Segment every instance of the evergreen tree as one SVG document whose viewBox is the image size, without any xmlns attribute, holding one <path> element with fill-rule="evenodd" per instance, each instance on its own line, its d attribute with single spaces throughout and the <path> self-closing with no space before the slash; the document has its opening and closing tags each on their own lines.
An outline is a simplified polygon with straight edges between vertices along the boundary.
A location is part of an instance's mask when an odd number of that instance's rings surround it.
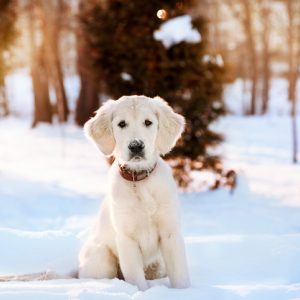
<svg viewBox="0 0 300 300">
<path fill-rule="evenodd" d="M 222 140 L 221 136 L 208 128 L 210 124 L 226 111 L 221 100 L 223 67 L 215 63 L 213 59 L 204 59 L 207 44 L 206 33 L 206 21 L 200 17 L 193 20 L 193 27 L 198 30 L 202 37 L 200 42 L 194 43 L 181 42 L 166 48 L 163 43 L 154 38 L 154 33 L 166 21 L 157 17 L 157 13 L 161 8 L 168 19 L 183 15 L 191 8 L 191 1 L 180 2 L 173 0 L 158 0 L 148 1 L 130 0 L 109 0 L 102 2 L 96 2 L 87 9 L 81 12 L 80 19 L 90 51 L 90 59 L 102 82 L 106 89 L 106 93 L 113 98 L 118 98 L 123 95 L 142 94 L 151 97 L 159 95 L 163 98 L 178 112 L 184 115 L 187 121 L 187 128 L 181 141 L 168 157 L 175 158 L 179 165 L 188 163 L 190 167 L 200 169 L 204 167 L 216 168 L 220 158 L 208 155 L 208 147 L 216 145 Z"/>
</svg>

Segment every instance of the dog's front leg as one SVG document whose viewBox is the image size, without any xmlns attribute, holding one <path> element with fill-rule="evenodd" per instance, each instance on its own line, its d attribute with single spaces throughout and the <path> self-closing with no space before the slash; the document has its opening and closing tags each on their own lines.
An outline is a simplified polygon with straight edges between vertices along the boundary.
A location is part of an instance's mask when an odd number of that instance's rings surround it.
<svg viewBox="0 0 300 300">
<path fill-rule="evenodd" d="M 181 235 L 178 231 L 168 231 L 170 230 L 162 232 L 161 237 L 161 248 L 163 256 L 166 266 L 168 276 L 172 287 L 175 288 L 186 288 L 190 286 L 190 282 L 185 251 L 183 239 Z"/>
<path fill-rule="evenodd" d="M 148 287 L 144 272 L 142 254 L 139 247 L 138 243 L 132 238 L 128 236 L 123 235 L 117 237 L 117 244 L 121 270 L 126 281 L 132 284 L 137 286 L 141 290 L 145 291 Z"/>
</svg>

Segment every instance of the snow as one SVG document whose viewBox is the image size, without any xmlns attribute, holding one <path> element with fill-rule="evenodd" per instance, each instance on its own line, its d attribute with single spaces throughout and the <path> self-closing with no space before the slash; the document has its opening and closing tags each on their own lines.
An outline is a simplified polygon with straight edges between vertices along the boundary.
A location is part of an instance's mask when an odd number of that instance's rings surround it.
<svg viewBox="0 0 300 300">
<path fill-rule="evenodd" d="M 23 274 L 35 272 L 39 272 L 42 270 L 55 270 L 60 273 L 64 274 L 77 269 L 77 261 L 76 256 L 79 250 L 80 240 L 72 233 L 64 231 L 41 231 L 37 232 L 4 228 L 0 228 L 0 234 L 1 254 L 0 258 L 1 272 L 2 274 L 11 275 L 23 273 Z M 33 260 L 27 259 L 29 257 L 33 257 Z"/>
<path fill-rule="evenodd" d="M 129 73 L 123 72 L 121 74 L 121 78 L 125 81 L 132 81 L 132 77 Z"/>
<path fill-rule="evenodd" d="M 170 48 L 172 46 L 182 42 L 193 43 L 197 43 L 201 42 L 201 35 L 197 30 L 193 28 L 192 24 L 192 20 L 191 16 L 187 15 L 176 17 L 168 20 L 163 23 L 158 30 L 154 32 L 154 37 L 157 41 L 161 41 L 166 48 Z"/>
<path fill-rule="evenodd" d="M 224 166 L 238 171 L 238 188 L 232 193 L 222 188 L 216 191 L 196 192 L 182 192 L 180 196 L 182 209 L 182 227 L 186 245 L 192 284 L 191 288 L 184 290 L 169 289 L 167 279 L 152 281 L 151 288 L 145 292 L 138 291 L 136 287 L 120 280 L 94 280 L 60 279 L 48 281 L 10 282 L 0 282 L 0 300 L 33 299 L 163 299 L 213 299 L 280 300 L 300 298 L 300 165 L 291 165 L 290 120 L 288 116 L 267 115 L 262 117 L 227 116 L 214 125 L 215 129 L 225 134 L 226 141 L 218 150 L 224 157 Z M 42 125 L 32 131 L 29 118 L 12 118 L 0 119 L 0 267 L 0 275 L 30 274 L 34 272 L 53 271 L 66 276 L 77 269 L 77 254 L 96 215 L 97 209 L 104 196 L 107 184 L 107 162 L 86 140 L 81 129 L 69 123 L 63 127 Z"/>
</svg>

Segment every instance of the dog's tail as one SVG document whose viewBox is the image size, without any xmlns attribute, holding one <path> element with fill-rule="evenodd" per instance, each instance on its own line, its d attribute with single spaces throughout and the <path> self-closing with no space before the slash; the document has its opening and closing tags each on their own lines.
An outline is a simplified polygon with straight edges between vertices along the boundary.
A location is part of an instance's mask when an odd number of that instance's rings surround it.
<svg viewBox="0 0 300 300">
<path fill-rule="evenodd" d="M 0 282 L 21 281 L 43 281 L 47 280 L 66 279 L 78 279 L 78 271 L 74 271 L 64 275 L 59 274 L 55 272 L 49 272 L 45 271 L 47 272 L 42 272 L 27 274 L 18 275 L 0 276 Z"/>
</svg>

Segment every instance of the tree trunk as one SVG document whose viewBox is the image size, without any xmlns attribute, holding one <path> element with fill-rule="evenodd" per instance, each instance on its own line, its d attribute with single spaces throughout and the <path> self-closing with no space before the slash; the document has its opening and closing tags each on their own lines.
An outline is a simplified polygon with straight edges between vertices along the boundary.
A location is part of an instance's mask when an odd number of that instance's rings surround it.
<svg viewBox="0 0 300 300">
<path fill-rule="evenodd" d="M 82 126 L 93 114 L 99 107 L 98 84 L 96 77 L 88 59 L 89 55 L 84 36 L 79 27 L 77 33 L 77 68 L 81 83 L 81 87 L 78 99 L 77 99 L 75 115 L 75 120 L 77 124 Z M 80 5 L 83 6 L 85 5 L 84 1 L 81 1 Z"/>
<path fill-rule="evenodd" d="M 291 103 L 291 110 L 292 132 L 292 159 L 293 163 L 297 163 L 298 144 L 297 135 L 297 108 L 296 110 L 297 104 L 296 89 L 298 73 L 298 69 L 300 62 L 300 50 L 296 51 L 295 47 L 295 43 L 300 40 L 300 36 L 298 32 L 298 41 L 296 36 L 295 27 L 295 13 L 297 9 L 293 0 L 286 0 L 286 3 L 288 15 L 288 49 L 289 71 L 288 75 L 289 83 L 289 88 L 288 92 L 289 100 Z"/>
<path fill-rule="evenodd" d="M 5 81 L 3 77 L 1 75 L 0 82 L 0 116 L 5 116 L 9 115 L 9 108 L 8 101 L 6 96 L 5 85 Z M 1 65 L 3 66 L 4 64 L 3 57 L 1 53 L 0 54 L 0 67 Z"/>
<path fill-rule="evenodd" d="M 30 36 L 31 58 L 31 73 L 33 89 L 34 97 L 34 112 L 32 124 L 32 127 L 35 127 L 39 122 L 43 122 L 52 123 L 52 109 L 50 101 L 49 92 L 48 79 L 46 67 L 45 50 L 45 46 L 44 48 L 45 41 L 43 40 L 40 46 L 36 46 L 36 30 L 35 26 L 36 21 L 35 18 L 34 9 L 32 8 L 29 14 L 29 32 Z"/>
<path fill-rule="evenodd" d="M 82 126 L 93 114 L 97 110 L 99 106 L 98 87 L 95 77 L 93 72 L 88 65 L 85 46 L 83 45 L 84 41 L 79 41 L 78 50 L 78 73 L 80 77 L 81 87 L 78 99 L 77 99 L 75 120 L 77 124 Z"/>
<path fill-rule="evenodd" d="M 5 55 L 6 50 L 8 50 L 15 38 L 15 27 L 16 7 L 16 3 L 11 0 L 2 0 L 0 3 L 0 36 L 1 34 L 0 43 L 0 117 L 9 115 L 9 106 L 5 86 L 5 78 L 7 74 L 7 69 Z"/>
<path fill-rule="evenodd" d="M 89 76 L 91 75 L 89 74 L 80 74 L 81 86 L 80 93 L 77 101 L 76 110 L 75 120 L 78 125 L 83 126 L 86 121 L 90 119 L 93 115 L 93 114 L 99 107 L 99 101 L 98 96 L 97 87 L 93 81 L 93 78 Z"/>
<path fill-rule="evenodd" d="M 4 82 L 2 86 L 0 83 L 0 116 L 8 116 L 9 114 L 9 108 L 7 99 L 5 89 Z"/>
<path fill-rule="evenodd" d="M 262 60 L 263 64 L 262 71 L 262 81 L 263 85 L 262 90 L 262 114 L 266 113 L 268 109 L 269 100 L 270 78 L 270 10 L 268 6 L 266 6 L 270 3 L 264 2 L 262 4 L 261 10 L 262 24 L 263 22 L 262 43 L 263 47 L 262 54 Z"/>
<path fill-rule="evenodd" d="M 263 63 L 263 69 L 262 74 L 263 78 L 262 97 L 262 114 L 263 114 L 267 113 L 269 104 L 269 99 L 270 79 L 270 58 L 268 53 L 264 49 L 263 58 L 264 56 Z"/>
<path fill-rule="evenodd" d="M 44 26 L 43 30 L 45 38 L 47 42 L 46 54 L 47 56 L 47 67 L 50 77 L 52 83 L 55 91 L 56 97 L 56 105 L 60 123 L 61 122 L 67 121 L 69 111 L 66 94 L 63 81 L 63 75 L 59 55 L 59 36 L 61 27 L 62 1 L 58 0 L 58 1 L 43 1 L 43 18 Z"/>
<path fill-rule="evenodd" d="M 292 106 L 292 112 L 291 116 L 292 120 L 292 128 L 293 146 L 293 157 L 292 159 L 295 164 L 298 162 L 297 156 L 298 152 L 298 141 L 297 124 L 296 101 L 293 101 Z"/>
<path fill-rule="evenodd" d="M 48 81 L 47 72 L 45 64 L 45 51 L 42 49 L 45 47 L 40 47 L 36 56 L 35 57 L 35 61 L 33 64 L 31 72 L 33 86 L 34 96 L 34 101 L 35 105 L 34 116 L 32 127 L 35 127 L 39 122 L 43 122 L 52 123 L 52 107 L 50 102 Z"/>
<path fill-rule="evenodd" d="M 257 81 L 257 58 L 255 45 L 253 33 L 253 27 L 252 14 L 249 0 L 243 0 L 243 5 L 245 13 L 244 24 L 244 29 L 246 34 L 247 44 L 247 48 L 249 52 L 250 72 L 251 82 L 252 80 L 251 94 L 250 113 L 251 115 L 255 115 L 256 111 Z"/>
<path fill-rule="evenodd" d="M 287 9 L 288 15 L 288 63 L 289 67 L 288 78 L 289 84 L 288 97 L 291 102 L 296 98 L 296 87 L 297 75 L 295 53 L 295 46 L 294 48 L 295 40 L 294 42 L 295 37 L 295 33 L 294 28 L 295 30 L 294 17 L 294 9 L 293 0 L 286 0 Z"/>
</svg>

